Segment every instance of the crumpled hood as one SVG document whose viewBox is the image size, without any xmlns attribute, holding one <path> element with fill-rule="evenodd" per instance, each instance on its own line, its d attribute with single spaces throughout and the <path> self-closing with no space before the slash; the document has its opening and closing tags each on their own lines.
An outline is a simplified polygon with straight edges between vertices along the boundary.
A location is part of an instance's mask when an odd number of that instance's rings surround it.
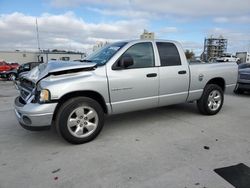
<svg viewBox="0 0 250 188">
<path fill-rule="evenodd" d="M 73 61 L 74 62 L 68 61 L 49 61 L 51 62 L 41 64 L 33 69 L 23 76 L 23 78 L 27 79 L 35 83 L 36 83 L 40 80 L 48 75 L 53 75 L 53 74 L 57 75 L 70 73 L 73 72 L 79 72 L 81 71 L 94 69 L 96 67 L 96 63 L 77 62 Z"/>
</svg>

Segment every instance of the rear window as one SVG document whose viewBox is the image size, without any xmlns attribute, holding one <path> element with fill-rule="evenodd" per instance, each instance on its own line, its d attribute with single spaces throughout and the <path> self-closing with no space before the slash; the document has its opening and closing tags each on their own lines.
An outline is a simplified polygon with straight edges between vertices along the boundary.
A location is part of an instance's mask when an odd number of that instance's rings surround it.
<svg viewBox="0 0 250 188">
<path fill-rule="evenodd" d="M 181 61 L 179 53 L 176 47 L 173 43 L 163 42 L 157 42 L 156 44 L 158 49 L 159 55 L 160 56 L 161 66 L 176 66 L 181 65 Z"/>
</svg>

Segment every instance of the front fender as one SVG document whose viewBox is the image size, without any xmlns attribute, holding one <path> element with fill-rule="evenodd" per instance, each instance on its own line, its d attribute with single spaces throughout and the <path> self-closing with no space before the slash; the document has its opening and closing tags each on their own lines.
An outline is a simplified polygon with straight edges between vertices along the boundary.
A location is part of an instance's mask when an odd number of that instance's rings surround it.
<svg viewBox="0 0 250 188">
<path fill-rule="evenodd" d="M 52 75 L 43 79 L 39 82 L 39 86 L 44 89 L 48 89 L 50 92 L 51 96 L 51 100 L 58 100 L 65 95 L 69 93 L 81 91 L 94 91 L 98 93 L 104 98 L 105 102 L 105 103 L 109 103 L 109 99 L 108 84 L 105 68 L 104 66 L 100 67 L 95 70 L 91 71 L 87 71 L 75 73 L 59 75 L 55 76 Z"/>
</svg>

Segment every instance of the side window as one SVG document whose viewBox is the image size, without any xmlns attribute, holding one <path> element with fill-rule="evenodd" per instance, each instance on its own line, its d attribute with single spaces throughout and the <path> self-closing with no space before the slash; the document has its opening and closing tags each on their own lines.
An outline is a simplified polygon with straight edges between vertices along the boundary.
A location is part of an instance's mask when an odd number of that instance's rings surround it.
<svg viewBox="0 0 250 188">
<path fill-rule="evenodd" d="M 27 70 L 30 68 L 30 64 L 26 64 L 22 67 Z"/>
<path fill-rule="evenodd" d="M 156 43 L 158 50 L 159 54 L 161 63 L 161 66 L 174 66 L 181 65 L 181 61 L 179 53 L 176 47 L 173 43 L 163 42 L 158 42 Z"/>
<path fill-rule="evenodd" d="M 145 43 L 139 43 L 132 46 L 121 56 L 124 57 L 131 57 L 133 60 L 133 65 L 127 67 L 128 69 L 135 68 L 139 68 L 154 67 L 155 63 L 154 62 L 154 54 L 153 50 L 152 43 L 148 42 L 143 42 Z"/>
<path fill-rule="evenodd" d="M 65 61 L 69 61 L 70 59 L 70 57 L 61 57 L 60 60 Z"/>
</svg>

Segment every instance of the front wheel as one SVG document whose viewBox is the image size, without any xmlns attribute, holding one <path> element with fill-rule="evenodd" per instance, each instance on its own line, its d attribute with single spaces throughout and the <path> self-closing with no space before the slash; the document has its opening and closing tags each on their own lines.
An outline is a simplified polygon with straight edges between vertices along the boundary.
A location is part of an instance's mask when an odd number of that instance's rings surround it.
<svg viewBox="0 0 250 188">
<path fill-rule="evenodd" d="M 87 97 L 78 97 L 69 100 L 61 106 L 57 114 L 56 121 L 56 126 L 57 130 L 62 137 L 69 142 L 73 144 L 81 144 L 93 140 L 100 132 L 103 126 L 104 122 L 104 115 L 103 110 L 99 103 L 92 99 Z"/>
<path fill-rule="evenodd" d="M 11 73 L 8 75 L 8 79 L 11 80 L 16 80 L 17 76 L 15 73 Z"/>
<path fill-rule="evenodd" d="M 208 84 L 204 89 L 203 93 L 201 97 L 197 102 L 197 106 L 200 112 L 205 115 L 214 115 L 218 113 L 220 111 L 224 101 L 224 94 L 222 88 L 217 85 L 213 84 Z"/>
</svg>

